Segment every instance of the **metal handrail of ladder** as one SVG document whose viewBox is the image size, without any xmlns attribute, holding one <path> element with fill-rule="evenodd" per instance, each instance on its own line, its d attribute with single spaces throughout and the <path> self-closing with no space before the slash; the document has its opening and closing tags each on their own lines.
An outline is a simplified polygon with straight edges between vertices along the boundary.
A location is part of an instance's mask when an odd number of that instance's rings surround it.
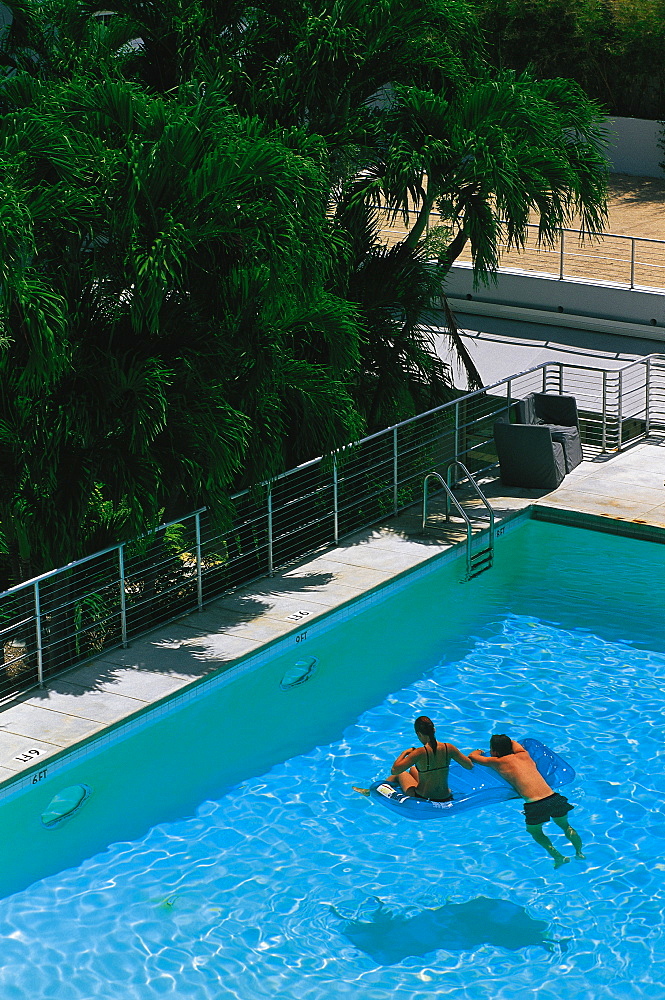
<svg viewBox="0 0 665 1000">
<path fill-rule="evenodd" d="M 467 468 L 459 461 L 453 461 L 448 466 L 446 472 L 447 482 L 439 473 L 433 472 L 426 474 L 423 485 L 423 505 L 422 530 L 425 530 L 427 518 L 428 490 L 429 479 L 437 479 L 446 493 L 446 520 L 450 521 L 450 505 L 451 501 L 466 524 L 467 532 L 467 543 L 466 552 L 467 574 L 466 579 L 471 579 L 492 566 L 493 562 L 495 526 L 494 511 L 473 477 Z M 472 552 L 472 544 L 473 527 L 470 519 L 452 491 L 450 482 L 452 469 L 457 466 L 461 469 L 483 504 L 489 512 L 489 538 L 488 547 Z"/>
</svg>

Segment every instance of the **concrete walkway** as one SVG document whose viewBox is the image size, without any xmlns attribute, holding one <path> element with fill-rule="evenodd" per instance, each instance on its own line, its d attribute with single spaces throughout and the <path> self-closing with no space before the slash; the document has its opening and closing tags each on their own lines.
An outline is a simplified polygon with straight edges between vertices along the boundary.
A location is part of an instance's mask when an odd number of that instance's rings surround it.
<svg viewBox="0 0 665 1000">
<path fill-rule="evenodd" d="M 208 605 L 202 613 L 195 612 L 97 660 L 72 669 L 66 675 L 9 703 L 0 713 L 0 787 L 34 771 L 33 782 L 49 760 L 119 724 L 210 673 L 223 670 L 272 641 L 302 630 L 319 618 L 463 541 L 467 534 L 461 521 L 445 522 L 441 501 L 433 498 L 426 535 L 422 536 L 420 510 L 412 507 L 402 515 L 344 540 L 341 544 Z M 534 505 L 534 515 L 665 541 L 665 438 L 654 437 L 615 456 L 600 456 L 579 466 L 554 493 L 503 488 L 498 480 L 484 484 L 499 523 Z"/>
<path fill-rule="evenodd" d="M 556 514 L 557 520 L 567 523 L 580 523 L 579 513 L 588 525 L 665 542 L 665 437 L 653 437 L 646 441 L 626 450 L 622 455 L 614 457 L 599 456 L 592 462 L 584 462 L 568 476 L 556 491 L 540 501 L 541 515 L 546 508 Z M 601 519 L 615 523 L 602 526 Z"/>
<path fill-rule="evenodd" d="M 484 385 L 491 385 L 514 374 L 548 362 L 610 370 L 623 367 L 636 359 L 665 352 L 665 343 L 654 340 L 531 323 L 488 316 L 470 315 L 459 311 L 456 315 L 463 341 L 479 372 Z M 455 354 L 448 334 L 435 334 L 436 353 L 455 370 Z"/>
</svg>

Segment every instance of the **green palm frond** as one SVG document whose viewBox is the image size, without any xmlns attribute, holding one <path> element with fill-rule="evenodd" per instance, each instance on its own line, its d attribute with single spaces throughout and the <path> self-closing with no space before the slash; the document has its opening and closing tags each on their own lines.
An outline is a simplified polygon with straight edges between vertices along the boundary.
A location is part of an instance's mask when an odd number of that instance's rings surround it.
<svg viewBox="0 0 665 1000">
<path fill-rule="evenodd" d="M 544 243 L 574 211 L 591 232 L 603 222 L 603 178 L 599 112 L 569 83 L 490 72 L 483 62 L 481 39 L 465 0 L 375 0 L 283 0 L 277 7 L 272 0 L 121 0 L 103 17 L 95 0 L 17 0 L 0 72 L 0 526 L 15 577 L 73 558 L 105 536 L 150 528 L 158 518 L 210 503 L 221 519 L 230 515 L 229 493 L 449 398 L 453 374 L 435 353 L 432 331 L 446 326 L 472 385 L 477 377 L 449 312 L 438 309 L 444 275 L 464 244 L 470 244 L 477 279 L 492 276 L 501 242 L 522 245 L 531 212 L 537 214 Z M 403 243 L 388 249 L 380 240 L 379 223 L 387 215 L 411 227 Z M 428 233 L 429 216 L 437 205 L 444 218 Z"/>
</svg>

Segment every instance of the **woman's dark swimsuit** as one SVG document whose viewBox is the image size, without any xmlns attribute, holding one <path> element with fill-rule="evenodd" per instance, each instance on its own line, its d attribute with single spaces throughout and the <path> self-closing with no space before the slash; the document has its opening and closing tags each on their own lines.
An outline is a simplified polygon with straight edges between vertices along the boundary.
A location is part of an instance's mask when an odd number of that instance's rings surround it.
<svg viewBox="0 0 665 1000">
<path fill-rule="evenodd" d="M 446 749 L 447 758 L 445 764 L 437 767 L 429 767 L 429 750 L 427 744 L 424 745 L 427 758 L 427 768 L 421 772 L 416 763 L 416 768 L 419 773 L 429 773 L 440 770 L 448 770 L 450 766 L 450 755 L 448 752 L 446 743 L 443 744 Z M 420 795 L 414 787 L 414 795 L 419 798 L 429 801 L 438 802 L 450 802 L 453 798 L 453 794 L 451 793 L 444 799 L 435 799 L 428 796 Z"/>
</svg>

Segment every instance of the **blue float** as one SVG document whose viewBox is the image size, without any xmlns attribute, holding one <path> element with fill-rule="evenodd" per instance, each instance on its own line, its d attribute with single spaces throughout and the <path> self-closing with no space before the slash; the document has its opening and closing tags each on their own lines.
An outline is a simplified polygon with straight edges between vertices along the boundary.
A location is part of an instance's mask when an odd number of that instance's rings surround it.
<svg viewBox="0 0 665 1000">
<path fill-rule="evenodd" d="M 520 797 L 511 786 L 492 769 L 486 766 L 476 764 L 472 770 L 466 770 L 453 761 L 449 773 L 449 785 L 454 797 L 450 802 L 437 802 L 403 794 L 399 788 L 385 781 L 380 781 L 371 785 L 370 793 L 373 800 L 402 816 L 412 819 L 420 820 L 440 818 L 468 810 Z M 575 777 L 575 770 L 555 752 L 535 738 L 527 738 L 519 741 L 532 757 L 540 773 L 550 786 L 555 789 L 572 782 Z"/>
</svg>

